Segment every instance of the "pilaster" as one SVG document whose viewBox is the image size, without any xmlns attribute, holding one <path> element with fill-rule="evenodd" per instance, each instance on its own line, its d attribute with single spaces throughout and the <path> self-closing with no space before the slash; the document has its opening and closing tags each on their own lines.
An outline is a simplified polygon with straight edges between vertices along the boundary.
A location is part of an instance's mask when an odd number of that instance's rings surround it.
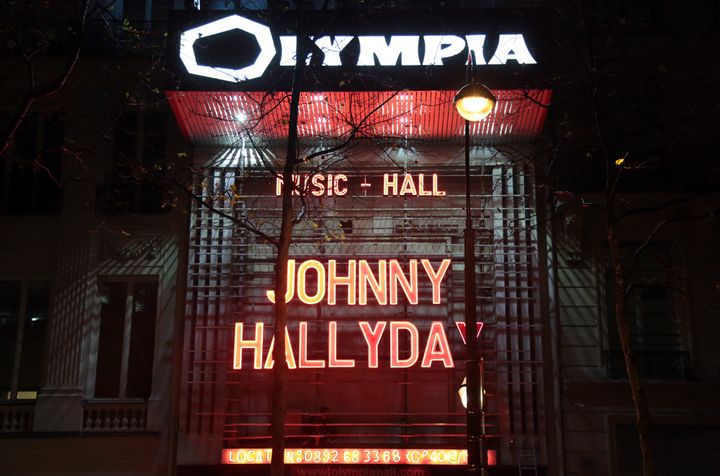
<svg viewBox="0 0 720 476">
<path fill-rule="evenodd" d="M 89 272 L 92 246 L 91 233 L 94 214 L 94 203 L 95 185 L 89 180 L 72 180 L 67 182 L 64 192 L 64 202 L 60 229 L 58 263 L 52 306 L 52 314 L 49 325 L 47 352 L 46 383 L 39 393 L 36 405 L 34 431 L 81 431 L 83 418 L 82 403 L 86 393 L 82 379 L 83 355 L 83 339 L 88 327 L 86 323 L 92 280 Z"/>
</svg>

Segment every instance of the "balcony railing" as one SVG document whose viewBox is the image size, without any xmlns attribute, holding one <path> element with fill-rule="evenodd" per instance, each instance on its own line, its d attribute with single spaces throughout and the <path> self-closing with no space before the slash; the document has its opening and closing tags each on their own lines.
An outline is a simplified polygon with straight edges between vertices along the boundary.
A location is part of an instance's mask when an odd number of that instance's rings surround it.
<svg viewBox="0 0 720 476">
<path fill-rule="evenodd" d="M 147 405 L 144 401 L 135 402 L 120 401 L 89 401 L 84 403 L 83 428 L 84 431 L 100 432 L 145 431 L 146 427 Z"/>
<path fill-rule="evenodd" d="M 0 433 L 9 433 L 28 432 L 32 431 L 34 415 L 34 402 L 30 404 L 6 404 L 0 405 Z"/>
</svg>

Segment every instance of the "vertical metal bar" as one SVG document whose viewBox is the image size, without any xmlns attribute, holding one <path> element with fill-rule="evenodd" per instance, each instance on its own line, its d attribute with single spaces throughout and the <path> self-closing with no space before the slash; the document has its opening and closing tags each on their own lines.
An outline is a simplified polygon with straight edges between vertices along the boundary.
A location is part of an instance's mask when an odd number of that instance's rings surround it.
<svg viewBox="0 0 720 476">
<path fill-rule="evenodd" d="M 484 438 L 486 433 L 485 406 L 485 388 L 484 384 L 485 380 L 484 375 L 484 358 L 481 354 L 479 364 L 479 377 L 480 375 L 479 388 L 480 411 L 481 421 L 481 443 L 483 442 L 482 438 Z"/>
<path fill-rule="evenodd" d="M 475 241 L 472 221 L 470 167 L 470 151 L 469 142 L 470 128 L 469 121 L 465 120 L 465 196 L 466 214 L 464 240 L 464 259 L 465 303 L 466 349 L 467 414 L 468 473 L 472 476 L 481 475 L 485 473 L 482 463 L 482 441 L 480 435 L 480 399 L 477 328 L 477 308 L 475 262 Z"/>
</svg>

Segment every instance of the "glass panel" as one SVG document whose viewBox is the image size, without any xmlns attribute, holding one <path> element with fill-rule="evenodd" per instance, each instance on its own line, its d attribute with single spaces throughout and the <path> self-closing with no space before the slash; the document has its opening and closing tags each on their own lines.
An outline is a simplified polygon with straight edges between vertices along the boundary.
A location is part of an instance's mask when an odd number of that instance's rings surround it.
<svg viewBox="0 0 720 476">
<path fill-rule="evenodd" d="M 61 204 L 59 187 L 55 181 L 60 179 L 61 155 L 59 151 L 64 139 L 63 124 L 55 117 L 45 116 L 31 113 L 18 130 L 13 147 L 14 160 L 8 161 L 0 167 L 0 213 L 12 214 L 49 213 L 58 213 Z M 0 118 L 0 122 L 3 122 L 4 113 Z"/>
<path fill-rule="evenodd" d="M 57 182 L 62 180 L 61 172 L 62 152 L 61 152 L 64 141 L 64 126 L 57 116 L 45 116 L 42 143 L 43 151 L 38 155 L 38 160 L 46 170 L 36 170 L 33 194 L 33 211 L 37 213 L 44 213 L 49 214 L 59 212 L 62 204 L 61 196 L 62 192 Z"/>
<path fill-rule="evenodd" d="M 144 118 L 143 142 L 142 147 L 143 151 L 142 164 L 148 176 L 140 185 L 141 197 L 136 204 L 135 211 L 158 212 L 162 210 L 164 191 L 158 184 L 162 182 L 165 160 L 165 142 L 167 118 L 164 113 L 146 111 Z"/>
<path fill-rule="evenodd" d="M 31 114 L 23 123 L 16 135 L 14 145 L 15 160 L 10 161 L 11 165 L 10 170 L 6 207 L 2 212 L 11 214 L 26 213 L 31 211 L 31 201 L 28 191 L 32 191 L 33 173 L 32 165 L 36 155 L 37 125 L 37 114 Z"/>
<path fill-rule="evenodd" d="M 685 351 L 675 318 L 674 303 L 669 288 L 668 277 L 671 264 L 671 249 L 669 243 L 657 242 L 647 245 L 638 256 L 633 256 L 641 243 L 625 243 L 622 247 L 624 264 L 626 273 L 625 282 L 629 290 L 626 296 L 625 316 L 630 327 L 631 343 L 637 367 L 642 378 L 667 379 L 688 378 L 690 369 L 689 353 Z M 607 317 L 608 331 L 608 375 L 612 378 L 627 378 L 625 363 L 616 324 L 613 270 L 608 266 L 606 273 Z"/>
<path fill-rule="evenodd" d="M 18 386 L 18 391 L 29 391 L 38 390 L 42 383 L 43 358 L 49 305 L 49 281 L 35 281 L 28 284 L 27 310 L 23 336 L 22 352 Z M 31 395 L 31 391 L 24 394 Z"/>
<path fill-rule="evenodd" d="M 154 346 L 156 309 L 157 305 L 157 283 L 134 283 L 133 306 L 131 336 L 128 368 L 127 397 L 134 398 L 148 398 L 151 393 Z"/>
<path fill-rule="evenodd" d="M 126 306 L 127 283 L 118 283 L 107 282 L 99 284 L 99 294 L 102 305 L 95 386 L 95 398 L 110 398 L 119 396 L 119 389 L 123 343 L 125 310 Z"/>
<path fill-rule="evenodd" d="M 134 22 L 145 21 L 146 8 L 147 0 L 125 0 L 122 4 L 123 11 L 122 14 L 123 18 L 126 18 Z"/>
<path fill-rule="evenodd" d="M 131 166 L 133 165 L 137 155 L 137 148 L 139 116 L 138 111 L 125 111 L 117 120 L 115 132 L 115 155 L 113 165 L 113 173 L 112 180 L 118 182 L 126 181 L 134 176 Z"/>
<path fill-rule="evenodd" d="M 630 327 L 633 345 L 637 351 L 652 351 L 679 350 L 681 347 L 674 315 L 672 296 L 668 293 L 667 270 L 669 266 L 670 246 L 665 243 L 654 243 L 649 246 L 633 261 L 632 257 L 639 244 L 629 243 L 623 245 L 623 261 L 626 268 L 625 281 L 630 290 L 626 298 L 625 314 Z M 609 266 L 606 270 L 606 288 L 609 344 L 610 350 L 619 350 L 620 346 L 615 317 L 614 277 L 612 270 Z"/>
<path fill-rule="evenodd" d="M 164 192 L 155 179 L 162 176 L 164 172 L 166 123 L 167 119 L 166 114 L 150 111 L 142 113 L 136 110 L 125 111 L 117 120 L 115 132 L 115 154 L 113 160 L 111 175 L 107 181 L 98 187 L 98 210 L 103 213 L 159 213 L 167 210 L 162 208 Z"/>
<path fill-rule="evenodd" d="M 12 382 L 12 377 L 16 344 L 19 311 L 21 290 L 21 283 L 17 281 L 0 281 L 0 399 L 9 398 L 13 397 L 10 393 Z"/>
</svg>

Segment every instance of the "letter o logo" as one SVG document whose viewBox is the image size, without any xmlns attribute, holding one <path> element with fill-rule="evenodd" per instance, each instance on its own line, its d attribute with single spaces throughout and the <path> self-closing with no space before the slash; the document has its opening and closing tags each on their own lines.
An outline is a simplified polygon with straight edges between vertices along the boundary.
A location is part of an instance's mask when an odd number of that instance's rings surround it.
<svg viewBox="0 0 720 476">
<path fill-rule="evenodd" d="M 189 73 L 195 75 L 231 82 L 239 82 L 260 77 L 265 71 L 276 54 L 275 47 L 270 29 L 266 26 L 238 15 L 232 15 L 222 19 L 182 32 L 180 39 L 180 58 Z M 198 65 L 193 48 L 194 44 L 198 39 L 229 31 L 237 28 L 254 36 L 259 46 L 260 51 L 253 64 L 242 68 L 236 69 Z"/>
</svg>

